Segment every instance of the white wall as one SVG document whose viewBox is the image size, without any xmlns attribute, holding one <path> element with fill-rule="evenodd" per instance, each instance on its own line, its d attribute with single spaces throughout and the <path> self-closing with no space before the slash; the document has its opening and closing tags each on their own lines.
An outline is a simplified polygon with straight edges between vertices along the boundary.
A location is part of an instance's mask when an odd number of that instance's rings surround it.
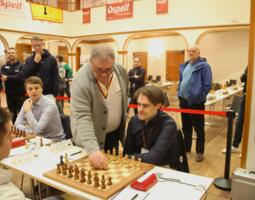
<svg viewBox="0 0 255 200">
<path fill-rule="evenodd" d="M 74 12 L 73 18 L 66 18 L 67 24 L 71 27 L 73 27 L 69 34 L 73 36 L 77 35 L 89 35 L 105 33 L 120 32 L 142 30 L 146 30 L 166 28 L 201 26 L 215 25 L 238 24 L 249 23 L 250 0 L 191 0 L 173 0 L 169 1 L 169 13 L 165 15 L 156 15 L 156 11 L 155 9 L 156 5 L 155 0 L 142 0 L 138 1 L 134 1 L 133 18 L 119 20 L 105 21 L 105 7 L 98 7 L 91 10 L 91 24 L 82 24 L 81 20 L 82 16 L 82 12 L 80 11 Z M 74 28 L 73 22 L 77 22 Z"/>
<path fill-rule="evenodd" d="M 211 66 L 213 74 L 213 81 L 216 82 L 225 83 L 225 81 L 232 79 L 236 79 L 240 82 L 240 77 L 246 67 L 248 63 L 248 46 L 249 34 L 248 30 L 234 30 L 236 31 L 220 32 L 206 33 L 202 38 L 199 44 L 201 52 L 201 56 L 207 58 L 208 62 Z"/>
<path fill-rule="evenodd" d="M 106 7 L 96 7 L 91 10 L 91 24 L 82 24 L 82 11 L 70 12 L 63 11 L 64 22 L 62 24 L 33 20 L 31 15 L 29 6 L 28 6 L 26 18 L 19 18 L 5 15 L 1 15 L 0 20 L 0 28 L 4 29 L 15 30 L 45 34 L 72 36 L 90 35 L 97 34 L 120 32 L 131 31 L 167 28 L 183 27 L 202 26 L 215 25 L 238 24 L 249 23 L 250 0 L 189 0 L 191 1 L 183 0 L 173 0 L 169 1 L 169 13 L 162 15 L 156 15 L 156 11 L 155 9 L 156 5 L 155 0 L 141 0 L 137 1 L 134 1 L 133 18 L 117 20 L 106 21 L 105 16 L 106 10 L 105 12 Z"/>
<path fill-rule="evenodd" d="M 153 75 L 153 77 L 156 77 L 156 75 L 160 75 L 162 77 L 162 81 L 165 81 L 166 72 L 166 51 L 173 50 L 183 50 L 187 48 L 187 45 L 185 39 L 181 36 L 176 35 L 178 36 L 157 37 L 142 39 L 137 39 L 131 40 L 131 41 L 128 46 L 128 57 L 127 66 L 125 66 L 128 70 L 132 68 L 133 66 L 133 52 L 140 52 L 138 51 L 148 52 L 147 70 L 147 74 Z"/>
</svg>

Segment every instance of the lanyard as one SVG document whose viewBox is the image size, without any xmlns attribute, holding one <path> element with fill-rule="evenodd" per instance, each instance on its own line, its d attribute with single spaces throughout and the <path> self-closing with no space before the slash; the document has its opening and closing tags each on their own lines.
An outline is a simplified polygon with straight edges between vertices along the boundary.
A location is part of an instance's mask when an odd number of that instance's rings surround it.
<svg viewBox="0 0 255 200">
<path fill-rule="evenodd" d="M 155 127 L 151 127 L 148 134 L 147 139 L 146 141 L 145 138 L 145 137 L 143 125 L 142 126 L 142 132 L 143 146 L 146 150 L 147 149 L 148 141 L 152 132 L 154 128 Z"/>
</svg>

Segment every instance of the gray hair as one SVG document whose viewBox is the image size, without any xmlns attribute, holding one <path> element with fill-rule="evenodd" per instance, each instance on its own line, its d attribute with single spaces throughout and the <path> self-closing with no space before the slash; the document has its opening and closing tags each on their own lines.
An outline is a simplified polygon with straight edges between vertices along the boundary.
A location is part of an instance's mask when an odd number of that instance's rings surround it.
<svg viewBox="0 0 255 200">
<path fill-rule="evenodd" d="M 99 45 L 101 46 L 96 46 L 92 48 L 91 52 L 90 61 L 93 59 L 98 58 L 102 61 L 104 62 L 105 61 L 109 59 L 107 58 L 110 58 L 114 60 L 115 58 L 115 56 L 113 48 L 107 45 Z"/>
</svg>

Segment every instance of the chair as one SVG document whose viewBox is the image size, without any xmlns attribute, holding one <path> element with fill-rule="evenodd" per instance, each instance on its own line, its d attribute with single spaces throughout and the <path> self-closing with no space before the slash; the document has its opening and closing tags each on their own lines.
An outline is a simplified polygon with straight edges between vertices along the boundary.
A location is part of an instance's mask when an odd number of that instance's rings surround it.
<svg viewBox="0 0 255 200">
<path fill-rule="evenodd" d="M 153 80 L 153 76 L 152 75 L 148 75 L 147 80 L 148 81 L 152 81 Z"/>
<path fill-rule="evenodd" d="M 189 173 L 189 169 L 188 160 L 186 154 L 185 148 L 184 137 L 182 132 L 181 129 L 177 129 L 177 136 L 178 150 L 179 148 L 177 159 L 176 166 L 176 170 L 184 172 Z"/>
<path fill-rule="evenodd" d="M 233 79 L 229 79 L 231 80 L 229 82 L 230 86 L 235 85 L 237 84 L 237 80 Z"/>
<path fill-rule="evenodd" d="M 157 82 L 161 82 L 161 77 L 162 76 L 158 75 L 157 74 L 155 82 L 156 81 Z"/>
<path fill-rule="evenodd" d="M 221 85 L 218 83 L 214 83 L 212 87 L 215 91 L 221 89 Z"/>
<path fill-rule="evenodd" d="M 70 124 L 70 118 L 69 116 L 64 114 L 60 114 L 61 121 L 64 131 L 65 135 L 66 133 L 65 139 L 69 139 L 73 137 L 72 136 Z"/>
</svg>

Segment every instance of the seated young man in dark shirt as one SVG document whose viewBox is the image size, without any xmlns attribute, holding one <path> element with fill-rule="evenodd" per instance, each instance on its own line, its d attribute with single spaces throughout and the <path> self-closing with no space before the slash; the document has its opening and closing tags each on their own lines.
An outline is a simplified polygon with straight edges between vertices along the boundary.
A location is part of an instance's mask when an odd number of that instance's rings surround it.
<svg viewBox="0 0 255 200">
<path fill-rule="evenodd" d="M 175 121 L 167 114 L 161 111 L 160 110 L 164 102 L 163 91 L 162 93 L 161 89 L 155 86 L 146 86 L 146 87 L 139 88 L 135 94 L 138 104 L 138 114 L 132 117 L 129 122 L 127 131 L 127 135 L 125 143 L 123 155 L 135 155 L 136 158 L 141 158 L 142 162 L 151 163 L 157 165 L 169 165 L 173 168 L 176 168 L 177 156 L 178 152 L 177 133 L 177 127 Z"/>
</svg>

